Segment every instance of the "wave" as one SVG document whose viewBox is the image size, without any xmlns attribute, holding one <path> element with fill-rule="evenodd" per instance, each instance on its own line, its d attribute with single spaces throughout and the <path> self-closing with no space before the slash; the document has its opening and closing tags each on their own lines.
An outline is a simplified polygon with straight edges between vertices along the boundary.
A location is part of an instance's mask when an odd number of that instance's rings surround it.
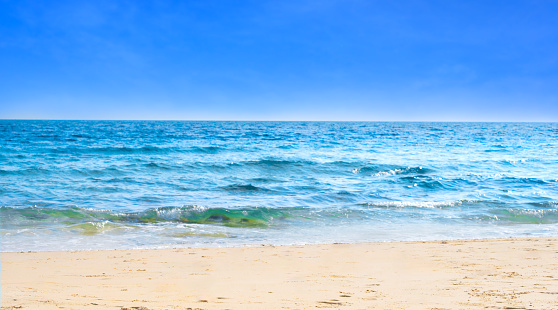
<svg viewBox="0 0 558 310">
<path fill-rule="evenodd" d="M 308 166 L 316 164 L 312 161 L 302 160 L 286 160 L 266 159 L 260 159 L 262 160 L 251 161 L 247 161 L 239 163 L 248 166 L 254 166 L 266 168 L 284 168 L 290 166 Z"/>
<path fill-rule="evenodd" d="M 353 169 L 352 172 L 356 174 L 368 174 L 372 176 L 380 176 L 403 175 L 422 175 L 431 173 L 436 170 L 431 169 L 420 166 L 416 167 L 387 167 L 383 165 L 377 166 L 367 166 Z"/>
<path fill-rule="evenodd" d="M 558 224 L 558 201 L 516 203 L 512 204 L 489 200 L 470 200 L 464 199 L 450 201 L 381 201 L 326 208 L 304 207 L 245 207 L 231 208 L 207 207 L 194 205 L 179 207 L 165 207 L 153 208 L 135 212 L 122 212 L 114 210 L 99 210 L 76 207 L 51 208 L 47 207 L 27 207 L 23 208 L 7 207 L 0 207 L 0 228 L 8 230 L 39 227 L 56 227 L 86 235 L 107 232 L 120 232 L 139 228 L 143 225 L 160 224 L 173 224 L 214 225 L 238 228 L 259 228 L 282 227 L 286 225 L 300 225 L 305 222 L 339 223 L 347 221 L 374 220 L 385 220 L 392 217 L 410 216 L 433 216 L 430 211 L 425 213 L 416 209 L 430 209 L 434 212 L 441 212 L 435 217 L 441 219 L 459 219 L 465 221 L 475 221 L 496 223 L 505 225 L 514 224 Z M 384 218 L 386 212 L 390 212 L 388 217 Z"/>
<path fill-rule="evenodd" d="M 265 177 L 256 177 L 258 178 L 253 178 L 248 180 L 254 182 L 259 183 L 282 183 L 286 182 L 286 181 L 279 178 Z"/>
<path fill-rule="evenodd" d="M 493 145 L 489 148 L 484 150 L 484 152 L 489 152 L 487 153 L 496 152 L 508 152 L 510 151 L 510 147 L 505 145 L 497 144 L 498 145 Z"/>
<path fill-rule="evenodd" d="M 502 177 L 504 178 L 495 179 L 495 181 L 504 182 L 506 182 L 511 184 L 518 183 L 525 184 L 530 185 L 528 184 L 544 185 L 558 182 L 558 179 L 544 179 L 528 177 Z"/>
<path fill-rule="evenodd" d="M 165 163 L 161 163 L 149 162 L 150 163 L 143 164 L 142 167 L 150 169 L 159 170 L 172 170 L 177 168 Z"/>
<path fill-rule="evenodd" d="M 441 182 L 432 178 L 423 176 L 404 176 L 406 177 L 401 177 L 400 180 L 405 182 L 410 185 L 407 186 L 410 187 L 418 187 L 428 189 L 443 189 L 447 187 Z"/>
<path fill-rule="evenodd" d="M 438 202 L 412 201 L 414 202 L 406 201 L 400 201 L 378 202 L 374 202 L 361 204 L 361 206 L 367 207 L 378 208 L 383 208 L 387 209 L 392 208 L 417 208 L 440 209 L 449 208 L 458 206 L 462 206 L 464 204 L 471 204 L 482 203 L 482 201 L 466 200 L 458 200 L 454 201 L 442 201 Z"/>
<path fill-rule="evenodd" d="M 217 224 L 234 227 L 266 227 L 278 220 L 288 218 L 290 213 L 285 209 L 275 209 L 263 207 L 254 207 L 233 209 L 221 208 L 211 208 L 199 206 L 187 206 L 183 207 L 169 207 L 153 208 L 138 212 L 120 212 L 108 210 L 97 210 L 75 207 L 56 208 L 30 207 L 24 208 L 0 207 L 0 214 L 2 219 L 0 223 L 2 227 L 8 227 L 14 225 L 55 224 L 62 224 L 71 227 L 82 224 L 103 222 L 131 224 L 164 223 L 168 222 L 179 223 L 210 224 Z"/>
<path fill-rule="evenodd" d="M 47 150 L 51 153 L 74 154 L 86 154 L 90 153 L 97 154 L 118 155 L 135 154 L 165 154 L 176 150 L 176 148 L 170 147 L 145 146 L 139 147 L 115 147 L 109 146 L 107 147 L 86 147 L 78 148 L 74 147 L 56 148 L 52 148 Z"/>
<path fill-rule="evenodd" d="M 225 186 L 220 188 L 227 191 L 246 192 L 271 192 L 271 190 L 262 187 L 258 187 L 250 184 L 242 185 L 244 184 L 234 184 L 232 185 Z"/>
<path fill-rule="evenodd" d="M 484 216 L 480 217 L 480 220 L 489 221 L 497 221 L 502 223 L 513 224 L 553 224 L 558 223 L 558 209 L 518 209 L 505 208 L 501 209 L 497 209 L 489 211 L 493 215 Z"/>
<path fill-rule="evenodd" d="M 116 155 L 141 154 L 150 155 L 177 153 L 183 153 L 216 154 L 222 151 L 229 150 L 228 148 L 220 146 L 193 146 L 187 147 L 165 146 L 142 146 L 138 147 L 126 146 L 121 147 L 117 146 L 90 147 L 84 146 L 82 147 L 69 146 L 65 147 L 49 148 L 41 149 L 37 149 L 38 151 L 57 154 L 93 154 Z M 237 150 L 244 151 L 244 149 L 230 149 L 233 150 Z"/>
<path fill-rule="evenodd" d="M 418 201 L 414 202 L 399 201 L 385 202 L 374 202 L 361 204 L 361 206 L 366 208 L 391 209 L 444 209 L 460 208 L 463 212 L 456 215 L 460 218 L 467 220 L 477 220 L 483 222 L 498 222 L 501 224 L 554 224 L 558 223 L 558 202 L 554 201 L 541 202 L 537 203 L 525 203 L 509 204 L 497 201 L 475 200 L 457 200 L 455 201 L 425 202 Z M 529 205 L 537 207 L 536 209 L 526 207 Z"/>
<path fill-rule="evenodd" d="M 197 146 L 193 147 L 186 149 L 186 152 L 194 153 L 209 154 L 215 154 L 223 150 L 225 148 L 214 146 Z"/>
<path fill-rule="evenodd" d="M 20 169 L 8 170 L 0 169 L 0 175 L 36 175 L 49 173 L 51 172 L 50 170 L 37 167 L 31 167 L 33 168 Z"/>
<path fill-rule="evenodd" d="M 558 201 L 546 201 L 544 202 L 535 202 L 529 203 L 530 205 L 541 208 L 558 208 Z"/>
</svg>

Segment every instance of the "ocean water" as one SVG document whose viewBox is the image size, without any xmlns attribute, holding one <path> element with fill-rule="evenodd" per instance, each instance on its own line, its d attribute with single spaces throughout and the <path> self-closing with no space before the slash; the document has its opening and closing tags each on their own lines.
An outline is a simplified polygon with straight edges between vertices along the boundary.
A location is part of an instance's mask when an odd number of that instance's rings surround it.
<svg viewBox="0 0 558 310">
<path fill-rule="evenodd" d="M 2 251 L 155 248 L 347 242 L 558 236 L 558 123 L 424 123 L 384 122 L 236 122 L 186 121 L 44 121 L 0 120 L 0 243 Z"/>
</svg>

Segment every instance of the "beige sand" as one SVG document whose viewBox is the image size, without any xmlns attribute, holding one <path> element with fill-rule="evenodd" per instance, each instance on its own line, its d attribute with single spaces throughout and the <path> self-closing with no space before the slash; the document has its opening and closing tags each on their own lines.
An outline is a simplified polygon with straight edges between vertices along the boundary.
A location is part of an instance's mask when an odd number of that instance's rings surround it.
<svg viewBox="0 0 558 310">
<path fill-rule="evenodd" d="M 429 242 L 412 242 L 294 246 L 147 250 L 8 253 L 1 253 L 1 309 L 275 309 L 345 308 L 354 309 L 558 309 L 558 238 Z"/>
</svg>

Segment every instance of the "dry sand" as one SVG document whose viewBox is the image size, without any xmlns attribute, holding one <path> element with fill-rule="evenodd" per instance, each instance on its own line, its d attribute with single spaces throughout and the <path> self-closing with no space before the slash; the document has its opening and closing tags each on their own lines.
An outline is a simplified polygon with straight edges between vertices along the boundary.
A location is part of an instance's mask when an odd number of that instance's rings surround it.
<svg viewBox="0 0 558 310">
<path fill-rule="evenodd" d="M 369 309 L 558 309 L 558 238 L 535 238 L 527 239 L 345 244 L 153 250 L 52 252 L 1 253 L 1 309 L 258 309 L 301 309 L 322 308 Z"/>
</svg>

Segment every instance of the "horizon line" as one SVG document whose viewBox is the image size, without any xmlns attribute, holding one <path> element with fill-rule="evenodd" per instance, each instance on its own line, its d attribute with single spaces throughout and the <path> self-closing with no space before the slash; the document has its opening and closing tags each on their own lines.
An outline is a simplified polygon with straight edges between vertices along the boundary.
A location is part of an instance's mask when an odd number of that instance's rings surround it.
<svg viewBox="0 0 558 310">
<path fill-rule="evenodd" d="M 43 118 L 45 119 L 37 118 L 0 118 L 0 121 L 154 121 L 152 122 L 160 121 L 193 122 L 197 121 L 202 122 L 375 122 L 414 123 L 558 123 L 558 121 L 489 121 L 471 120 L 467 121 L 459 120 L 287 120 L 283 119 L 271 120 L 241 119 L 59 119 L 51 118 L 53 119 Z"/>
</svg>

